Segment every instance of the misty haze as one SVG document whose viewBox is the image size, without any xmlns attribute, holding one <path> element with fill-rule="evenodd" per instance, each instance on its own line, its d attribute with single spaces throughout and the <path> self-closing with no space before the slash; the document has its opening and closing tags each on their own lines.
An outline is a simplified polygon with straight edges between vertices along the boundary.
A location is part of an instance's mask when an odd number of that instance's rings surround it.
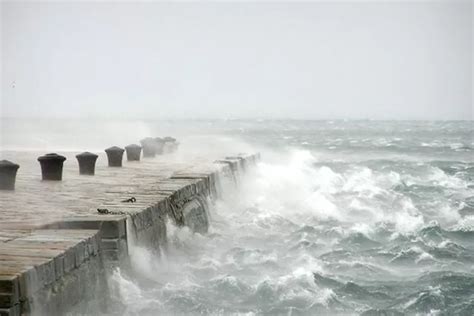
<svg viewBox="0 0 474 316">
<path fill-rule="evenodd" d="M 0 1 L 0 316 L 47 315 L 352 315 L 375 316 L 425 315 L 474 315 L 474 211 L 473 0 L 243 2 L 223 1 Z"/>
</svg>

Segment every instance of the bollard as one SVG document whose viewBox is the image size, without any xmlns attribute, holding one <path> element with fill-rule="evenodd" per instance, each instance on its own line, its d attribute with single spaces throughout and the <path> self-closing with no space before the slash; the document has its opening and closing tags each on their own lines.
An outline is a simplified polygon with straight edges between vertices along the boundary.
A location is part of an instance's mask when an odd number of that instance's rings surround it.
<svg viewBox="0 0 474 316">
<path fill-rule="evenodd" d="M 38 158 L 38 160 L 40 163 L 42 171 L 42 180 L 53 180 L 58 181 L 62 180 L 63 163 L 66 159 L 66 157 L 59 155 L 55 153 L 50 153 L 45 155 Z"/>
<path fill-rule="evenodd" d="M 14 190 L 15 188 L 15 184 L 17 171 L 19 167 L 19 165 L 11 162 L 7 160 L 1 160 L 0 163 L 0 190 Z"/>
<path fill-rule="evenodd" d="M 143 157 L 155 157 L 156 153 L 156 148 L 154 139 L 150 137 L 149 137 L 142 139 L 140 142 L 142 146 L 143 152 Z"/>
<path fill-rule="evenodd" d="M 116 146 L 112 146 L 114 147 L 107 148 L 105 151 L 107 155 L 108 159 L 108 163 L 109 167 L 122 167 L 122 161 L 124 149 L 121 148 Z"/>
<path fill-rule="evenodd" d="M 156 148 L 156 154 L 160 155 L 163 154 L 163 150 L 165 142 L 162 138 L 158 137 L 157 136 L 154 140 Z"/>
<path fill-rule="evenodd" d="M 176 142 L 176 139 L 172 137 L 168 136 L 167 136 L 162 139 L 166 142 Z"/>
<path fill-rule="evenodd" d="M 168 136 L 163 138 L 164 142 L 164 150 L 163 148 L 164 153 L 172 153 L 176 151 L 178 146 L 178 144 L 175 138 Z"/>
<path fill-rule="evenodd" d="M 125 148 L 127 156 L 127 160 L 130 161 L 139 161 L 140 159 L 141 152 L 142 148 L 141 146 L 134 144 L 132 144 L 125 147 Z"/>
<path fill-rule="evenodd" d="M 94 175 L 95 173 L 95 166 L 98 155 L 93 153 L 88 152 L 84 152 L 77 155 L 76 156 L 77 159 L 79 164 L 79 174 L 84 175 Z"/>
</svg>

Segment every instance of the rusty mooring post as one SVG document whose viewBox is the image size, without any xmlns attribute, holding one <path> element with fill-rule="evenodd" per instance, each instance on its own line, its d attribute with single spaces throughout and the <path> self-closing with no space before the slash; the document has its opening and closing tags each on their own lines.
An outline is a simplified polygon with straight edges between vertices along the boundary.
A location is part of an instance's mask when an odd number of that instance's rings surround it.
<svg viewBox="0 0 474 316">
<path fill-rule="evenodd" d="M 162 138 L 158 137 L 154 138 L 156 149 L 156 154 L 160 155 L 163 154 L 163 150 L 165 142 Z"/>
<path fill-rule="evenodd" d="M 79 165 L 79 173 L 82 175 L 94 175 L 95 173 L 95 166 L 98 155 L 90 152 L 83 152 L 83 153 L 76 155 Z"/>
<path fill-rule="evenodd" d="M 40 162 L 42 173 L 42 180 L 53 180 L 58 181 L 62 180 L 63 163 L 66 159 L 66 157 L 59 155 L 55 153 L 50 153 L 45 155 L 38 158 L 39 163 Z"/>
<path fill-rule="evenodd" d="M 116 146 L 112 146 L 114 147 L 107 148 L 105 151 L 107 155 L 108 159 L 108 163 L 109 167 L 122 167 L 122 161 L 124 149 L 121 148 Z"/>
<path fill-rule="evenodd" d="M 15 184 L 17 171 L 19 167 L 19 165 L 11 162 L 7 160 L 1 160 L 0 163 L 0 190 L 14 190 L 15 188 Z"/>
<path fill-rule="evenodd" d="M 142 146 L 143 152 L 143 157 L 155 157 L 156 153 L 156 144 L 154 139 L 150 137 L 149 137 L 142 139 L 140 142 Z"/>
<path fill-rule="evenodd" d="M 141 146 L 134 144 L 132 144 L 125 147 L 125 148 L 127 156 L 127 160 L 130 161 L 139 161 L 140 159 L 141 152 L 142 148 Z"/>
<path fill-rule="evenodd" d="M 162 139 L 166 142 L 176 142 L 176 139 L 172 137 L 168 136 L 167 136 Z"/>
<path fill-rule="evenodd" d="M 167 153 L 171 153 L 177 150 L 178 144 L 177 140 L 175 138 L 168 136 L 163 138 L 164 142 L 164 152 Z"/>
</svg>

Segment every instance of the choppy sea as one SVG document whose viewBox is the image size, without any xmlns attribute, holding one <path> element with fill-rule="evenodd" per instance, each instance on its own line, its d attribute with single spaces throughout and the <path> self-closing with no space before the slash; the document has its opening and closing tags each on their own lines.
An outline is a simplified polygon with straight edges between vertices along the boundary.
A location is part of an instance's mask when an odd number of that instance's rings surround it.
<svg viewBox="0 0 474 316">
<path fill-rule="evenodd" d="M 183 152 L 228 152 L 261 151 L 262 159 L 253 171 L 240 180 L 239 190 L 223 190 L 223 196 L 210 207 L 211 228 L 207 235 L 194 234 L 188 229 L 168 225 L 169 248 L 158 257 L 146 248 L 132 248 L 133 271 L 115 270 L 110 280 L 115 307 L 113 313 L 133 315 L 474 315 L 474 121 L 279 121 L 257 120 L 198 121 L 83 122 L 75 121 L 50 129 L 45 121 L 29 124 L 3 120 L 3 150 L 33 148 L 51 149 L 55 146 L 73 150 L 87 146 L 97 148 L 113 142 L 137 139 L 142 136 L 172 134 L 180 139 Z"/>
</svg>

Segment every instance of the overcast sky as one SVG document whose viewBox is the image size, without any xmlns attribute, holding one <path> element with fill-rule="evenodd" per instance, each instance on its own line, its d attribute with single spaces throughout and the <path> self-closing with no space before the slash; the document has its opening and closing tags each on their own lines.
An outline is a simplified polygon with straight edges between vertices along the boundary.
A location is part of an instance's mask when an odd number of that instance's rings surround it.
<svg viewBox="0 0 474 316">
<path fill-rule="evenodd" d="M 3 1 L 1 5 L 1 115 L 6 117 L 65 116 L 80 117 L 84 116 L 150 118 L 290 118 L 321 119 L 354 118 L 395 119 L 473 119 L 473 1 L 451 1 L 315 2 L 291 3 L 252 2 L 242 3 L 183 3 L 43 2 Z"/>
</svg>

